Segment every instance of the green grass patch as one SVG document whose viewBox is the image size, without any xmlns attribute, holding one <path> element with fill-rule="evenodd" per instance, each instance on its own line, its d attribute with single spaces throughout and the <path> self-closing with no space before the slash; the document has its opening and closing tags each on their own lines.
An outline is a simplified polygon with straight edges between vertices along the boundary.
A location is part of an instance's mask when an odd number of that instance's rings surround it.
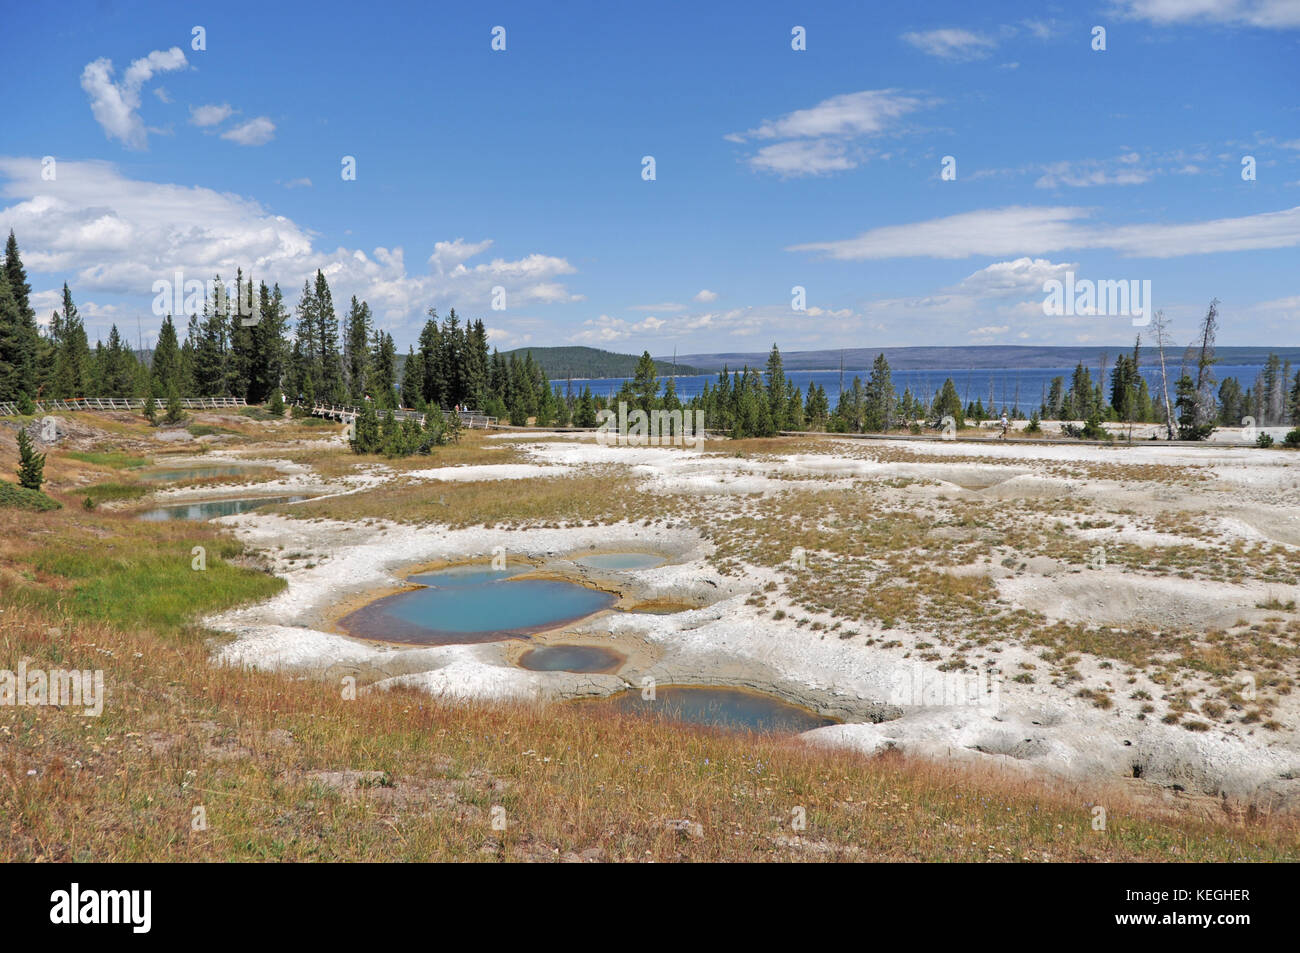
<svg viewBox="0 0 1300 953">
<path fill-rule="evenodd" d="M 147 465 L 149 461 L 145 458 L 130 455 L 120 451 L 98 452 L 78 452 L 65 453 L 67 458 L 86 463 L 120 469 L 138 468 Z"/>
<path fill-rule="evenodd" d="M 0 507 L 9 507 L 41 512 L 59 509 L 61 504 L 40 491 L 28 489 L 15 484 L 0 481 Z"/>
<path fill-rule="evenodd" d="M 142 626 L 161 631 L 178 629 L 204 613 L 269 597 L 285 587 L 284 581 L 270 574 L 236 565 L 231 561 L 242 553 L 241 545 L 231 540 L 209 539 L 204 541 L 206 570 L 195 570 L 192 540 L 159 540 L 148 545 L 108 550 L 95 546 L 78 548 L 52 546 L 37 552 L 32 562 L 37 571 L 65 579 L 73 584 L 66 588 L 32 588 L 19 595 L 19 600 L 76 618 L 127 626 Z"/>
<path fill-rule="evenodd" d="M 111 501 L 139 499 L 148 493 L 151 488 L 144 484 L 129 484 L 113 482 L 106 482 L 85 487 L 83 491 L 77 491 L 97 504 Z"/>
</svg>

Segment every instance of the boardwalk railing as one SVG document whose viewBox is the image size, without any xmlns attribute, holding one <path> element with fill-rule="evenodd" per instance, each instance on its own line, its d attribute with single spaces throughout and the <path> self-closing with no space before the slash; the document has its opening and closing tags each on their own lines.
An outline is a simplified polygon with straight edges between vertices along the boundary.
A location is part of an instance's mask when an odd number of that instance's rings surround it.
<svg viewBox="0 0 1300 953">
<path fill-rule="evenodd" d="M 144 398 L 108 398 L 86 397 L 85 398 L 47 399 L 33 401 L 37 413 L 47 413 L 55 411 L 71 412 L 92 410 L 109 411 L 127 411 L 142 410 L 146 402 Z M 207 409 L 240 408 L 249 406 L 243 398 L 227 397 L 181 398 L 181 405 L 187 409 Z M 0 402 L 0 416 L 14 416 L 20 413 L 17 402 Z M 165 400 L 155 400 L 156 404 L 161 411 L 165 406 Z"/>
<path fill-rule="evenodd" d="M 313 404 L 310 412 L 312 416 L 334 419 L 349 423 L 360 415 L 362 409 L 354 406 L 339 406 L 317 402 Z M 476 410 L 464 410 L 457 413 L 462 426 L 471 429 L 486 429 L 497 425 L 497 418 L 486 415 Z M 404 409 L 395 409 L 391 411 L 396 420 L 401 421 L 411 419 L 424 426 L 426 416 L 422 412 Z M 390 411 L 376 408 L 376 413 L 382 420 Z M 444 411 L 444 415 L 450 415 L 452 411 Z"/>
</svg>

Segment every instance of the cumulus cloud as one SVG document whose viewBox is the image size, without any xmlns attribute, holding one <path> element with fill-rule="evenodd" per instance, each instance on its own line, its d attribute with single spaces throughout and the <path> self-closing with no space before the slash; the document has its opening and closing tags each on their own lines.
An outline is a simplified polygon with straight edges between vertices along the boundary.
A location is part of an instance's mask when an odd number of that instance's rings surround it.
<svg viewBox="0 0 1300 953">
<path fill-rule="evenodd" d="M 274 136 L 276 126 L 268 117 L 260 116 L 243 123 L 221 134 L 221 138 L 232 141 L 244 146 L 257 146 L 268 143 Z"/>
<path fill-rule="evenodd" d="M 719 297 L 717 293 L 707 289 L 703 289 L 694 296 L 693 300 L 702 303 L 711 303 Z"/>
<path fill-rule="evenodd" d="M 217 125 L 223 122 L 233 114 L 234 110 L 229 104 L 213 104 L 194 107 L 190 107 L 190 121 L 194 126 L 205 127 Z"/>
<path fill-rule="evenodd" d="M 39 158 L 0 157 L 0 194 L 8 205 L 0 210 L 0 227 L 14 229 L 21 238 L 25 262 L 31 275 L 67 274 L 76 294 L 121 295 L 142 304 L 152 299 L 152 283 L 183 271 L 186 279 L 233 275 L 238 268 L 260 280 L 280 283 L 287 296 L 294 296 L 305 279 L 320 267 L 334 285 L 337 301 L 354 294 L 369 301 L 377 316 L 396 322 L 420 315 L 431 302 L 441 298 L 464 308 L 489 306 L 492 286 L 505 286 L 511 309 L 522 303 L 580 300 L 556 279 L 577 271 L 564 258 L 539 254 L 467 266 L 466 261 L 490 247 L 491 241 L 467 244 L 461 240 L 436 243 L 429 270 L 413 273 L 407 270 L 403 248 L 378 247 L 372 250 L 317 248 L 313 232 L 249 199 L 201 187 L 155 183 L 127 178 L 111 162 L 63 160 L 57 182 L 42 181 Z"/>
<path fill-rule="evenodd" d="M 908 257 L 961 258 L 976 255 L 997 256 L 1046 253 L 1065 249 L 1106 248 L 1129 257 L 1167 258 L 1231 251 L 1286 248 L 1300 245 L 1300 207 L 1234 218 L 1174 224 L 1143 224 L 1115 226 L 1085 224 L 1091 211 L 1080 207 L 1012 207 L 969 212 L 927 221 L 871 229 L 854 238 L 789 246 L 788 250 L 818 252 L 837 260 L 863 260 Z"/>
<path fill-rule="evenodd" d="M 185 55 L 177 46 L 165 51 L 157 50 L 131 63 L 119 83 L 114 80 L 114 68 L 111 59 L 101 58 L 86 65 L 81 76 L 81 86 L 88 96 L 94 117 L 110 140 L 117 139 L 129 148 L 138 150 L 147 148 L 147 130 L 139 114 L 141 88 L 157 73 L 178 70 L 188 65 Z"/>
</svg>

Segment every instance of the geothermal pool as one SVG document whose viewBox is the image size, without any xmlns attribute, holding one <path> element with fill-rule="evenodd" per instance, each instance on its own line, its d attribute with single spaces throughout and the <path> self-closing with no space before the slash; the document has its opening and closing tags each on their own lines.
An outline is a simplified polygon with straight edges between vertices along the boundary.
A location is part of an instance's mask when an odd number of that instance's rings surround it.
<svg viewBox="0 0 1300 953">
<path fill-rule="evenodd" d="M 499 570 L 476 566 L 456 568 L 411 576 L 409 581 L 422 587 L 382 598 L 343 617 L 338 624 L 350 635 L 384 641 L 431 645 L 476 643 L 526 637 L 534 632 L 577 620 L 614 605 L 616 595 L 565 581 L 511 578 L 527 571 L 529 567 L 516 567 Z"/>
<path fill-rule="evenodd" d="M 618 712 L 731 730 L 761 733 L 794 733 L 834 724 L 834 720 L 791 704 L 773 696 L 743 689 L 706 686 L 659 686 L 654 700 L 644 700 L 639 690 L 629 691 L 603 700 L 579 703 L 610 708 Z"/>
<path fill-rule="evenodd" d="M 217 500 L 204 500 L 186 504 L 165 506 L 141 512 L 137 518 L 148 521 L 191 520 L 204 520 L 241 513 L 271 504 L 299 502 L 309 497 L 298 495 L 296 496 L 258 497 Z"/>
</svg>

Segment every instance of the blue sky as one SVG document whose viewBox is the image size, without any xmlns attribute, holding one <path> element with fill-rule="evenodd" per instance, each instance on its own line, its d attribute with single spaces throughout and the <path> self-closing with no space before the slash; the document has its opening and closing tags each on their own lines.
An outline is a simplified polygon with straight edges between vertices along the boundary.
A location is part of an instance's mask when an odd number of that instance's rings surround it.
<svg viewBox="0 0 1300 953">
<path fill-rule="evenodd" d="M 1188 340 L 1212 296 L 1222 299 L 1220 344 L 1300 343 L 1300 0 L 1104 0 L 1098 3 L 962 2 L 891 4 L 313 4 L 294 11 L 270 4 L 77 3 L 7 9 L 1 46 L 12 85 L 0 140 L 0 227 L 15 228 L 45 322 L 66 279 L 92 333 L 156 334 L 154 282 L 248 273 L 281 283 L 291 301 L 317 266 L 329 275 L 340 312 L 352 293 L 364 298 L 404 351 L 431 306 L 486 321 L 495 346 L 586 344 L 622 351 L 680 352 L 958 344 L 1132 344 L 1132 321 L 1117 315 L 1044 316 L 1044 280 L 1147 280 L 1179 343 Z M 505 27 L 506 50 L 492 51 L 492 27 Z M 343 156 L 356 157 L 356 180 L 341 178 Z M 806 311 L 792 309 L 793 287 L 806 288 Z M 806 29 L 806 50 L 791 49 L 794 26 Z M 1244 156 L 1254 157 L 1255 180 L 1242 180 Z M 193 27 L 204 27 L 206 50 L 193 49 Z M 941 177 L 944 156 L 955 159 L 956 179 Z M 643 156 L 654 156 L 655 179 L 643 179 Z M 505 309 L 493 310 L 493 288 L 504 288 Z M 1105 51 L 1093 49 L 1096 26 L 1105 28 Z"/>
</svg>

